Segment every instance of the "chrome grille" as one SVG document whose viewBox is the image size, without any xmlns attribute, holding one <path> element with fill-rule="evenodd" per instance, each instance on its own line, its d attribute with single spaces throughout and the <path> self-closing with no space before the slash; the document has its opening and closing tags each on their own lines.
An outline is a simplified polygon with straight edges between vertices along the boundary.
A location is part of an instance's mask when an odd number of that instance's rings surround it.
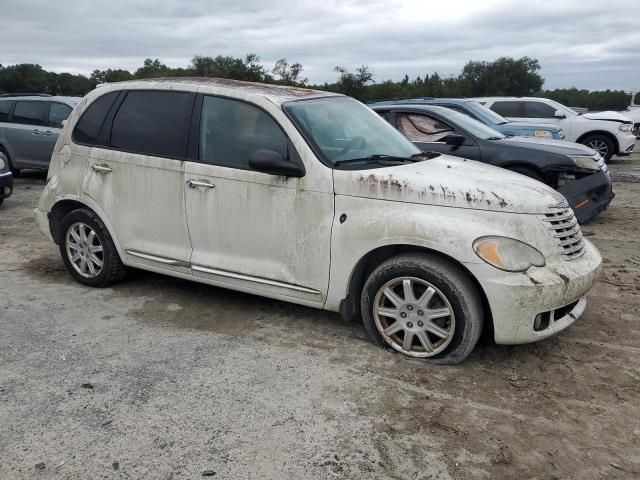
<svg viewBox="0 0 640 480">
<path fill-rule="evenodd" d="M 556 212 L 545 214 L 543 220 L 556 241 L 562 255 L 569 259 L 576 258 L 583 254 L 585 245 L 581 231 L 578 223 L 573 212 L 569 207 L 565 209 L 560 209 Z"/>
</svg>

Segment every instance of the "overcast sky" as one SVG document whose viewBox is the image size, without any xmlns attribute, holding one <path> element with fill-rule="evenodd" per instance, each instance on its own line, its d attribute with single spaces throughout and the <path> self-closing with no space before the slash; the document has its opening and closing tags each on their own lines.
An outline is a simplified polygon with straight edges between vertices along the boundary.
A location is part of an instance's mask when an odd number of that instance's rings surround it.
<svg viewBox="0 0 640 480">
<path fill-rule="evenodd" d="M 530 56 L 540 60 L 546 88 L 630 89 L 640 87 L 640 2 L 636 0 L 525 0 L 307 0 L 105 0 L 98 2 L 91 0 L 0 0 L 0 64 L 37 63 L 49 70 L 89 74 L 93 69 L 122 68 L 134 70 L 148 57 L 159 58 L 168 65 L 186 67 L 194 54 L 242 56 L 250 52 L 257 53 L 269 70 L 277 58 L 303 63 L 304 73 L 312 82 L 334 81 L 333 67 L 340 65 L 352 70 L 363 63 L 371 67 L 376 81 L 402 78 L 406 72 L 411 77 L 436 71 L 445 76 L 458 73 L 467 60 L 492 60 L 500 56 Z"/>
</svg>

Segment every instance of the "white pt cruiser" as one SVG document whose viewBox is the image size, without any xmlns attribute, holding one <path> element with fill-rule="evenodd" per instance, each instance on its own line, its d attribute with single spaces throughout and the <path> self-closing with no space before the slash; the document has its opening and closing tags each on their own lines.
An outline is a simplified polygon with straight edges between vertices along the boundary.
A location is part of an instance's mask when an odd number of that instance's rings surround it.
<svg viewBox="0 0 640 480">
<path fill-rule="evenodd" d="M 586 310 L 585 295 L 595 282 L 602 261 L 597 249 L 583 237 L 573 214 L 559 193 L 527 177 L 464 159 L 421 152 L 377 114 L 351 98 L 325 92 L 215 79 L 163 79 L 104 85 L 87 95 L 72 113 L 55 147 L 45 188 L 35 212 L 39 226 L 58 246 L 69 273 L 82 284 L 103 288 L 123 278 L 129 266 L 332 311 L 349 318 L 361 318 L 373 343 L 437 363 L 457 363 L 469 356 L 484 328 L 492 332 L 497 344 L 515 344 L 541 340 L 567 327 Z"/>
</svg>

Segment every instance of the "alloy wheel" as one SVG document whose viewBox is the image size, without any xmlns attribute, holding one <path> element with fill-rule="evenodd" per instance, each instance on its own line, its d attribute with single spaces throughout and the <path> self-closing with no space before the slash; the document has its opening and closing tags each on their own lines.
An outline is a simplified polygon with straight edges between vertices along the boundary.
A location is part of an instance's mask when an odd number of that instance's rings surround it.
<svg viewBox="0 0 640 480">
<path fill-rule="evenodd" d="M 382 286 L 374 298 L 373 315 L 376 326 L 383 338 L 391 347 L 400 352 L 410 356 L 423 358 L 435 356 L 447 348 L 453 338 L 455 329 L 455 317 L 452 306 L 444 294 L 436 287 L 427 281 L 414 277 L 402 277 L 393 279 Z"/>
<path fill-rule="evenodd" d="M 103 247 L 97 234 L 90 226 L 82 222 L 75 222 L 68 229 L 65 238 L 65 248 L 68 259 L 76 272 L 86 278 L 95 278 L 101 273 L 104 262 L 104 252 Z"/>
<path fill-rule="evenodd" d="M 607 156 L 609 148 L 607 144 L 603 141 L 598 139 L 594 139 L 587 143 L 587 146 L 598 152 L 604 159 Z"/>
</svg>

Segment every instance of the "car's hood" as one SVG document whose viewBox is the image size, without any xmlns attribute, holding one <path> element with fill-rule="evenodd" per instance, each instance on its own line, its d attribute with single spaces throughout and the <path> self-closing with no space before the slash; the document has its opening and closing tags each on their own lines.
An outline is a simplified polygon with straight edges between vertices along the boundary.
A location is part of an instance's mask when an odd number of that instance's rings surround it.
<svg viewBox="0 0 640 480">
<path fill-rule="evenodd" d="M 543 130 L 556 131 L 561 131 L 560 127 L 553 124 L 539 123 L 531 123 L 510 121 L 510 122 L 500 125 L 501 127 L 506 128 L 510 128 L 526 130 L 539 129 Z"/>
<path fill-rule="evenodd" d="M 597 120 L 614 121 L 624 123 L 631 123 L 632 120 L 627 116 L 619 112 L 611 111 L 606 111 L 602 112 L 587 113 L 580 116 L 588 119 Z"/>
<path fill-rule="evenodd" d="M 442 155 L 437 158 L 416 163 L 388 167 L 363 170 L 334 170 L 334 186 L 336 195 L 341 195 L 420 204 L 506 212 L 538 214 L 548 212 L 550 207 L 566 201 L 563 196 L 549 187 L 533 179 L 496 167 L 473 161 L 446 155 Z"/>
<path fill-rule="evenodd" d="M 584 156 L 592 156 L 596 155 L 596 151 L 582 144 L 560 140 L 547 139 L 543 139 L 532 137 L 509 137 L 501 140 L 496 140 L 496 142 L 502 142 L 510 146 L 517 146 L 552 153 L 563 155 Z"/>
</svg>

